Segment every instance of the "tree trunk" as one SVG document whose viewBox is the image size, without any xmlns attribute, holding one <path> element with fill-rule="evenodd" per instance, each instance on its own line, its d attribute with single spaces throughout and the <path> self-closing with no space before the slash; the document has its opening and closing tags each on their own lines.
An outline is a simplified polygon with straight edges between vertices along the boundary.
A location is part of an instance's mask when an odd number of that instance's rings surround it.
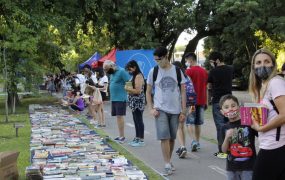
<svg viewBox="0 0 285 180">
<path fill-rule="evenodd" d="M 185 50 L 183 54 L 181 62 L 183 65 L 184 67 L 185 61 L 185 57 L 184 57 L 186 53 L 191 52 L 195 52 L 197 46 L 199 42 L 199 40 L 200 40 L 208 35 L 205 35 L 207 34 L 201 33 L 199 35 L 199 33 L 192 39 L 191 39 L 187 45 Z"/>
<path fill-rule="evenodd" d="M 20 104 L 20 102 L 18 94 L 15 92 L 8 92 L 8 104 L 10 108 L 11 109 L 13 114 L 16 112 L 16 106 Z"/>
</svg>

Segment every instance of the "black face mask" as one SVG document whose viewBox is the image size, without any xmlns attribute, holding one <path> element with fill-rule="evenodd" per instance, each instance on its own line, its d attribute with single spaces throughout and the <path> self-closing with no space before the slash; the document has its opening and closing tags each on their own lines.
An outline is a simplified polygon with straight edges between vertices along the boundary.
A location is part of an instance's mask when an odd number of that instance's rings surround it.
<svg viewBox="0 0 285 180">
<path fill-rule="evenodd" d="M 114 72 L 114 69 L 110 68 L 109 69 L 107 72 L 107 74 L 114 74 L 115 70 Z"/>
<path fill-rule="evenodd" d="M 261 67 L 255 68 L 255 72 L 256 76 L 262 80 L 266 80 L 271 74 L 273 70 L 273 66 L 270 67 L 262 66 Z"/>
<path fill-rule="evenodd" d="M 133 76 L 134 74 L 134 72 L 129 72 L 129 75 Z"/>
</svg>

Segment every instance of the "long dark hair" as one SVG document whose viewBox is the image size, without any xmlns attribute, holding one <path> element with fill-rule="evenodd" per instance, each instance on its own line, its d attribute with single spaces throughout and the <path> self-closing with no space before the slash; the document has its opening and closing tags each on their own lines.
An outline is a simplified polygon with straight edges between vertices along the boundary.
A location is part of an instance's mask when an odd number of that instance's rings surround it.
<svg viewBox="0 0 285 180">
<path fill-rule="evenodd" d="M 132 83 L 133 89 L 135 86 L 135 79 L 138 74 L 141 74 L 143 77 L 143 75 L 136 61 L 134 60 L 129 61 L 126 65 L 125 68 L 128 72 L 129 68 L 135 68 L 135 71 L 133 73 Z"/>
<path fill-rule="evenodd" d="M 102 67 L 98 67 L 93 70 L 96 72 L 98 72 L 98 76 L 97 79 L 104 77 L 105 75 L 104 71 Z"/>
</svg>

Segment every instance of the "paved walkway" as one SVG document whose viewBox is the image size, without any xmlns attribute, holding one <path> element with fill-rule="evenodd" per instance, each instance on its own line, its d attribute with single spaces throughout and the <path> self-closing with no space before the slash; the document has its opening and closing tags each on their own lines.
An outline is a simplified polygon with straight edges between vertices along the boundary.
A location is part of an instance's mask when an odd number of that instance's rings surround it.
<svg viewBox="0 0 285 180">
<path fill-rule="evenodd" d="M 176 170 L 174 174 L 165 178 L 168 179 L 182 180 L 184 179 L 203 180 L 207 179 L 216 180 L 226 179 L 225 163 L 225 159 L 219 159 L 213 156 L 213 153 L 217 151 L 216 138 L 216 132 L 215 127 L 210 110 L 209 109 L 206 117 L 205 123 L 202 128 L 202 138 L 201 142 L 202 148 L 200 151 L 194 153 L 188 152 L 187 158 L 183 159 L 179 159 L 175 153 L 173 153 L 173 163 L 176 167 Z M 149 114 L 147 110 L 144 113 L 145 135 L 146 147 L 136 148 L 130 146 L 126 143 L 122 145 L 129 151 L 144 162 L 149 166 L 159 173 L 162 173 L 164 165 L 159 141 L 156 140 L 156 132 L 153 118 Z M 116 137 L 118 134 L 117 126 L 115 118 L 110 115 L 110 104 L 108 101 L 105 105 L 105 108 L 107 127 L 105 130 L 111 137 Z M 135 133 L 134 129 L 134 125 L 131 113 L 129 109 L 125 118 L 125 136 L 129 141 L 133 139 Z M 250 102 L 250 98 L 246 92 L 233 92 L 239 98 L 242 103 L 246 102 Z M 186 135 L 186 146 L 189 150 L 191 140 Z M 176 140 L 175 152 L 179 145 Z"/>
<path fill-rule="evenodd" d="M 178 142 L 176 142 L 175 150 L 174 150 L 172 161 L 176 168 L 176 170 L 174 174 L 165 179 L 185 180 L 183 179 L 203 180 L 208 179 L 215 180 L 219 180 L 226 179 L 225 163 L 225 159 L 219 159 L 213 156 L 213 153 L 217 151 L 216 138 L 216 132 L 215 127 L 210 110 L 207 111 L 205 118 L 205 123 L 202 128 L 202 136 L 201 145 L 202 147 L 200 151 L 193 153 L 188 151 L 187 158 L 183 159 L 179 159 L 175 153 L 175 151 L 178 147 Z M 152 168 L 160 174 L 163 170 L 164 165 L 159 141 L 156 140 L 156 132 L 153 118 L 149 115 L 148 111 L 144 111 L 145 134 L 145 138 L 146 146 L 138 148 L 131 147 L 126 143 L 122 145 L 131 153 L 141 160 L 147 165 Z M 103 130 L 112 138 L 116 137 L 118 134 L 116 119 L 110 115 L 110 102 L 105 102 L 105 109 L 106 123 L 107 127 Z M 133 139 L 135 132 L 134 126 L 131 113 L 129 109 L 125 118 L 125 136 L 129 141 Z M 242 103 L 247 102 L 251 102 L 247 92 L 235 91 L 233 94 L 237 96 Z M 186 135 L 186 144 L 189 150 L 191 140 Z"/>
</svg>

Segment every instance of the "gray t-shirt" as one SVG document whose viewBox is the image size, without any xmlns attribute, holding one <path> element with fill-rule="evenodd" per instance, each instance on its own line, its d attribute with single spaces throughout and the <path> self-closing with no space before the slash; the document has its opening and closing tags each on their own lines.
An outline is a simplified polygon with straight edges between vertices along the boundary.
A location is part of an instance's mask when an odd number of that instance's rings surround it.
<svg viewBox="0 0 285 180">
<path fill-rule="evenodd" d="M 169 69 L 165 70 L 166 69 L 159 68 L 156 81 L 155 84 L 153 102 L 154 100 L 154 108 L 156 108 L 165 112 L 172 114 L 179 114 L 181 111 L 181 96 L 180 89 L 178 86 L 178 82 L 176 73 L 176 69 L 174 65 Z M 152 68 L 149 73 L 148 76 L 147 80 L 147 84 L 153 86 L 153 74 L 154 68 Z M 181 85 L 185 83 L 185 78 L 182 72 L 180 72 L 181 74 Z"/>
</svg>

